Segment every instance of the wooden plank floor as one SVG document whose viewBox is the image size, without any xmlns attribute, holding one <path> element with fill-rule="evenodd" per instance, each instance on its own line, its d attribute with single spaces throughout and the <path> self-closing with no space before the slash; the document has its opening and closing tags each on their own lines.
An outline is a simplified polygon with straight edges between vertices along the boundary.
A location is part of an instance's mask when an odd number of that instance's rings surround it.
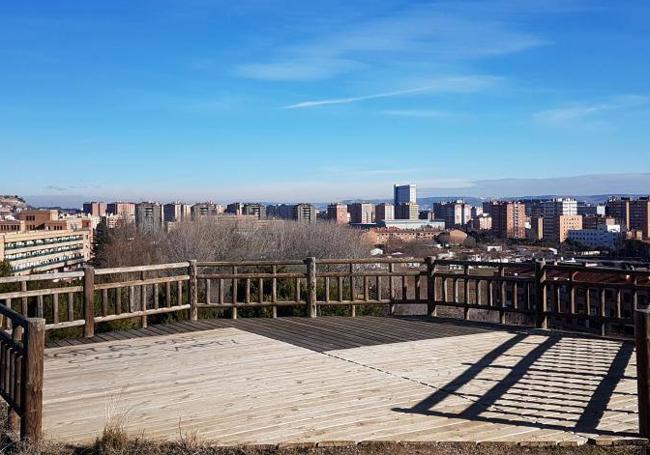
<svg viewBox="0 0 650 455">
<path fill-rule="evenodd" d="M 48 437 L 70 441 L 90 441 L 100 434 L 105 424 L 121 420 L 129 433 L 173 440 L 182 431 L 195 433 L 201 438 L 224 444 L 380 440 L 421 441 L 514 441 L 580 444 L 592 439 L 622 439 L 634 437 L 637 430 L 635 366 L 632 345 L 613 341 L 569 336 L 548 336 L 536 333 L 494 330 L 486 327 L 408 319 L 323 317 L 314 319 L 301 318 L 220 320 L 155 327 L 134 333 L 125 333 L 107 341 L 53 348 L 46 350 L 44 428 Z"/>
</svg>

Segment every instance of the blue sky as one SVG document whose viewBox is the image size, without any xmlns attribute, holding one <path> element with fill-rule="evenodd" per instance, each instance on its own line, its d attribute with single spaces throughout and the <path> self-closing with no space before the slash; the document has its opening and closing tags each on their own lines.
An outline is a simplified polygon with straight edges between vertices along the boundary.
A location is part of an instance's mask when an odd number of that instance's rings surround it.
<svg viewBox="0 0 650 455">
<path fill-rule="evenodd" d="M 2 167 L 0 193 L 72 195 L 138 199 L 291 200 L 319 201 L 390 196 L 393 182 L 417 182 L 422 194 L 469 194 L 493 196 L 555 192 L 558 177 L 582 176 L 576 192 L 650 192 L 650 3 L 646 1 L 531 0 L 439 1 L 251 1 L 169 0 L 92 2 L 59 0 L 0 3 L 0 148 Z"/>
</svg>

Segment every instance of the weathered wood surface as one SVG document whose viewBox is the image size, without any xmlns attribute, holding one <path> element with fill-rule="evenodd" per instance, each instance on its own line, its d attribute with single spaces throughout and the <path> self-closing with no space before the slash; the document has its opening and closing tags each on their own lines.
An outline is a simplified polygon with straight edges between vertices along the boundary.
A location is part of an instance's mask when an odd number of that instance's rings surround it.
<svg viewBox="0 0 650 455">
<path fill-rule="evenodd" d="M 127 338 L 46 350 L 44 400 L 44 431 L 48 437 L 71 441 L 93 440 L 110 419 L 123 419 L 128 432 L 158 438 L 178 438 L 180 429 L 223 444 L 345 440 L 458 441 L 539 441 L 554 444 L 582 444 L 590 438 L 624 439 L 638 432 L 635 370 L 633 345 L 600 339 L 478 329 L 461 332 L 452 327 L 428 322 L 365 318 L 269 319 L 200 321 L 140 329 L 140 338 Z M 201 332 L 177 333 L 183 327 L 209 329 Z M 161 336 L 148 336 L 155 329 Z"/>
</svg>

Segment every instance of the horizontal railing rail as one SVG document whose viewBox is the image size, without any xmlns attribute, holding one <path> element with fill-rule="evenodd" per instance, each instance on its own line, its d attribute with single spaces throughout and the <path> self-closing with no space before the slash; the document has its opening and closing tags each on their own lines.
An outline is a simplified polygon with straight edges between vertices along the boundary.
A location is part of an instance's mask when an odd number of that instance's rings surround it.
<svg viewBox="0 0 650 455">
<path fill-rule="evenodd" d="M 211 316 L 222 315 L 237 318 L 242 309 L 263 309 L 265 315 L 277 317 L 279 308 L 293 307 L 306 316 L 316 317 L 328 308 L 347 307 L 351 316 L 356 316 L 359 307 L 381 306 L 387 314 L 397 314 L 399 305 L 420 304 L 429 316 L 459 316 L 465 319 L 481 318 L 507 324 L 522 324 L 545 329 L 564 329 L 583 331 L 598 335 L 631 337 L 636 323 L 637 345 L 645 349 L 638 355 L 650 357 L 650 344 L 638 338 L 650 323 L 650 316 L 640 322 L 639 315 L 648 306 L 650 299 L 650 272 L 569 264 L 478 262 L 413 258 L 318 259 L 310 257 L 303 260 L 186 262 L 98 269 L 88 266 L 80 271 L 0 278 L 0 315 L 3 329 L 0 333 L 0 395 L 8 403 L 15 420 L 20 419 L 23 438 L 38 438 L 40 423 L 44 331 L 77 328 L 87 337 L 95 335 L 95 325 L 123 319 L 137 319 L 143 328 L 152 316 L 181 312 L 181 318 L 198 319 L 200 311 L 219 310 Z M 639 384 L 647 380 L 647 359 L 640 365 Z M 650 434 L 649 416 L 643 414 L 642 430 Z"/>
</svg>

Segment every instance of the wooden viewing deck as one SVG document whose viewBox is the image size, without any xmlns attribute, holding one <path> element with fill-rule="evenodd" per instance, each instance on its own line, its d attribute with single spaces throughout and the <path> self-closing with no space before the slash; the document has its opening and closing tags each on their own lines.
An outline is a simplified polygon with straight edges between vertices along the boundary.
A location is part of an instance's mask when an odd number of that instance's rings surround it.
<svg viewBox="0 0 650 455">
<path fill-rule="evenodd" d="M 85 443 L 97 437 L 108 422 L 121 421 L 130 434 L 165 439 L 176 439 L 182 431 L 219 444 L 392 440 L 397 441 L 492 441 L 558 445 L 632 443 L 639 440 L 634 344 L 600 338 L 516 329 L 429 318 L 326 317 L 310 318 L 283 318 L 218 319 L 181 322 L 129 331 L 100 334 L 90 338 L 53 343 L 45 350 L 43 400 L 43 428 L 46 438 Z"/>
</svg>

